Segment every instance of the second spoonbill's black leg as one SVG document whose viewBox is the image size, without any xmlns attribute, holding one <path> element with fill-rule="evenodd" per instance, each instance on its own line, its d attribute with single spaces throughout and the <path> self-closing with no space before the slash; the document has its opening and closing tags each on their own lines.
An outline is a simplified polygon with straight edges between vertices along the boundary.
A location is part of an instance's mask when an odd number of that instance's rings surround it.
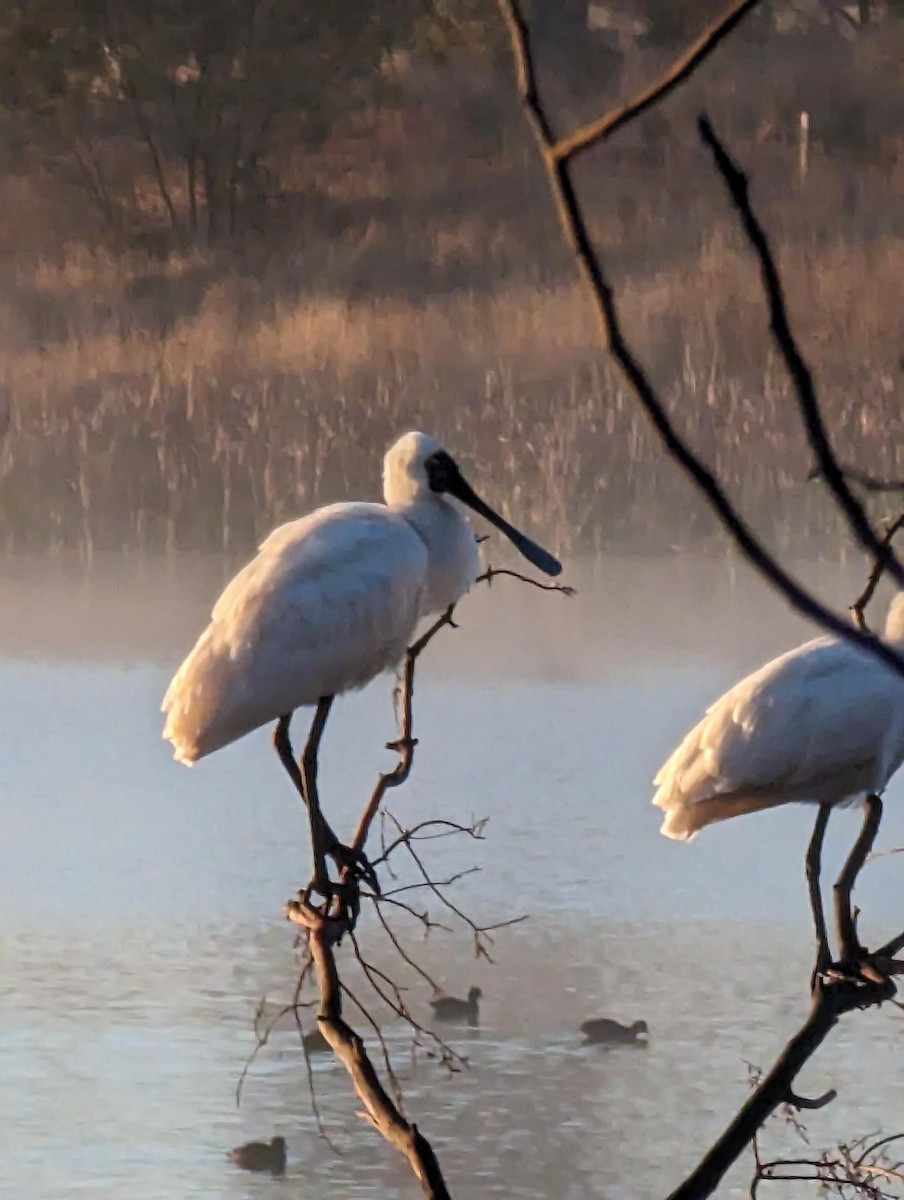
<svg viewBox="0 0 904 1200">
<path fill-rule="evenodd" d="M 831 810 L 829 805 L 820 805 L 805 860 L 806 876 L 816 940 L 816 958 L 811 978 L 811 991 L 816 985 L 817 981 L 831 964 L 831 955 L 828 941 L 821 888 L 821 856 L 827 824 Z"/>
<path fill-rule="evenodd" d="M 866 797 L 864 818 L 860 833 L 834 886 L 835 916 L 842 962 L 857 967 L 863 964 L 866 953 L 859 940 L 851 903 L 851 894 L 858 875 L 872 848 L 881 820 L 883 809 L 882 802 L 878 796 L 871 794 Z"/>
</svg>

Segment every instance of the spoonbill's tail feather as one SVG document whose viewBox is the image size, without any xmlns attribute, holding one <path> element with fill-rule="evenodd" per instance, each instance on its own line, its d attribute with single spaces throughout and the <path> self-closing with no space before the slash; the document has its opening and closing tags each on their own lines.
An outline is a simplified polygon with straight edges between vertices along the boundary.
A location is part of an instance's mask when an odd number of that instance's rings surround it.
<svg viewBox="0 0 904 1200">
<path fill-rule="evenodd" d="M 704 826 L 733 817 L 763 810 L 781 804 L 783 800 L 768 796 L 721 795 L 690 802 L 686 798 L 663 795 L 661 789 L 652 802 L 665 811 L 660 833 L 675 840 L 690 841 Z"/>
<path fill-rule="evenodd" d="M 172 743 L 176 760 L 188 765 L 226 745 L 254 726 L 240 727 L 230 712 L 230 699 L 235 697 L 235 685 L 242 682 L 230 668 L 234 660 L 217 645 L 216 627 L 212 626 L 204 632 L 167 689 L 161 709 L 167 715 L 162 737 Z"/>
</svg>

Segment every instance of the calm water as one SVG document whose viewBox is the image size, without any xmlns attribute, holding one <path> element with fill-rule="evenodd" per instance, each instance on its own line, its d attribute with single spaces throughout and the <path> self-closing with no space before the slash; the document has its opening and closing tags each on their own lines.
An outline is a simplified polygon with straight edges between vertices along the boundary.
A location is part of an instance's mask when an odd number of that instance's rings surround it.
<svg viewBox="0 0 904 1200">
<path fill-rule="evenodd" d="M 431 841 L 424 851 L 439 877 L 474 864 L 482 869 L 458 883 L 453 898 L 482 923 L 531 916 L 496 936 L 495 965 L 474 959 L 466 931 L 421 937 L 399 922 L 426 967 L 454 994 L 477 982 L 484 991 L 481 1028 L 450 1034 L 471 1068 L 452 1077 L 423 1056 L 413 1064 L 405 1032 L 381 1013 L 405 1084 L 407 1108 L 434 1143 L 456 1196 L 661 1196 L 686 1173 L 746 1094 L 746 1061 L 767 1065 L 803 1014 L 810 945 L 801 860 L 811 818 L 804 810 L 771 813 L 714 828 L 688 847 L 661 839 L 648 781 L 666 752 L 721 687 L 801 632 L 765 594 L 718 571 L 676 563 L 623 564 L 585 585 L 574 602 L 496 587 L 461 608 L 462 626 L 425 660 L 417 691 L 418 756 L 412 781 L 389 805 L 404 823 L 435 815 L 490 818 L 483 842 Z M 280 908 L 309 872 L 303 816 L 262 732 L 188 771 L 175 765 L 159 735 L 158 698 L 215 591 L 220 566 L 182 573 L 46 578 L 33 568 L 7 568 L 1 602 L 0 716 L 6 749 L 0 761 L 0 1104 L 5 1146 L 0 1195 L 31 1199 L 283 1196 L 392 1197 L 418 1193 L 393 1154 L 358 1118 L 343 1069 L 318 1059 L 315 1091 L 336 1152 L 317 1133 L 296 1033 L 278 1031 L 253 1064 L 238 1108 L 235 1086 L 253 1042 L 252 1015 L 259 999 L 284 1000 L 293 990 L 297 953 Z M 802 1091 L 838 1087 L 842 1099 L 808 1121 L 815 1142 L 900 1125 L 904 1086 L 899 1070 L 901 1013 L 853 1016 L 801 1079 Z M 324 742 L 323 801 L 339 828 L 349 828 L 394 733 L 387 679 L 338 705 Z M 904 898 L 900 858 L 873 864 L 860 891 L 868 942 L 901 926 Z M 285 1181 L 245 1175 L 224 1159 L 230 1145 L 278 1133 L 288 1138 L 290 1163 Z M 649 1049 L 581 1049 L 576 1027 L 591 1014 L 649 1021 Z M 410 1005 L 426 1017 L 431 990 L 393 959 L 386 939 L 368 919 L 361 934 L 371 958 L 407 985 Z M 856 816 L 835 816 L 829 868 L 855 833 Z M 890 803 L 884 843 L 904 845 L 904 805 Z M 362 997 L 366 987 L 349 964 L 347 979 Z M 776 1125 L 775 1146 L 790 1144 Z"/>
</svg>

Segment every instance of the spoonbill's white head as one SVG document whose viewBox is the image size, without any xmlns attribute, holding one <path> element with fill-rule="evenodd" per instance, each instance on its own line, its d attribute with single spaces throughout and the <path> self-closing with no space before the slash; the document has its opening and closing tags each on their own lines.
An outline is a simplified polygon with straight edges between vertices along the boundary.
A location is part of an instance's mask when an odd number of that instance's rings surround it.
<svg viewBox="0 0 904 1200">
<path fill-rule="evenodd" d="M 392 445 L 384 457 L 383 473 L 384 497 L 388 505 L 400 505 L 411 502 L 430 491 L 428 464 L 434 455 L 447 453 L 438 441 L 423 432 L 413 431 L 405 434 Z"/>
<path fill-rule="evenodd" d="M 904 642 L 904 591 L 898 591 L 891 601 L 886 621 L 885 632 L 886 641 Z"/>
<path fill-rule="evenodd" d="M 476 494 L 463 476 L 455 461 L 446 449 L 429 435 L 415 431 L 405 434 L 391 447 L 384 458 L 383 477 L 385 501 L 390 506 L 401 506 L 432 498 L 455 497 L 506 535 L 524 557 L 544 573 L 553 576 L 560 574 L 562 566 L 552 555 L 512 526 Z"/>
</svg>

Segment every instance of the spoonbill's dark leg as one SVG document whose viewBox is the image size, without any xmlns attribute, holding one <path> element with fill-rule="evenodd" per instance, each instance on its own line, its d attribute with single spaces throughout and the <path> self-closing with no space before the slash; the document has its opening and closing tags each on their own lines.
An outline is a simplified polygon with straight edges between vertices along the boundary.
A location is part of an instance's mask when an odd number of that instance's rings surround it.
<svg viewBox="0 0 904 1200">
<path fill-rule="evenodd" d="M 817 948 L 815 964 L 811 978 L 811 991 L 821 974 L 827 970 L 831 963 L 831 956 L 828 940 L 820 883 L 821 875 L 821 857 L 825 833 L 831 809 L 829 805 L 820 805 L 805 860 L 806 874 Z"/>
<path fill-rule="evenodd" d="M 859 967 L 863 965 L 866 953 L 859 940 L 851 905 L 851 894 L 857 878 L 872 848 L 881 820 L 883 808 L 882 802 L 878 796 L 871 794 L 866 797 L 864 818 L 860 833 L 834 886 L 835 918 L 839 941 L 841 959 L 844 964 Z"/>
<path fill-rule="evenodd" d="M 274 731 L 273 742 L 282 763 L 308 810 L 315 853 L 315 873 L 318 877 L 317 891 L 321 883 L 326 887 L 329 881 L 324 866 L 321 878 L 316 859 L 318 841 L 314 836 L 315 824 L 322 830 L 322 853 L 331 856 L 340 868 L 357 868 L 376 893 L 380 891 L 379 884 L 374 870 L 363 853 L 350 848 L 340 841 L 320 810 L 317 782 L 317 762 L 320 743 L 333 697 L 323 697 L 319 701 L 300 763 L 296 762 L 289 735 L 289 726 L 292 714 L 286 714 L 280 718 Z M 309 803 L 310 796 L 314 804 Z"/>
<path fill-rule="evenodd" d="M 331 702 L 331 698 L 326 698 L 325 711 L 321 714 L 321 708 L 324 704 L 323 699 L 319 702 L 303 758 L 309 755 L 312 739 L 315 739 L 313 747 L 314 805 L 310 805 L 302 772 L 295 758 L 289 734 L 289 729 L 292 713 L 280 717 L 274 733 L 273 743 L 284 767 L 308 810 L 315 856 L 315 874 L 318 873 L 316 857 L 318 847 L 322 840 L 324 850 L 328 853 L 338 844 L 338 840 L 320 811 L 316 785 L 316 755 Z M 319 821 L 322 838 L 314 837 L 314 826 Z"/>
<path fill-rule="evenodd" d="M 328 895 L 324 888 L 330 883 L 325 861 L 325 854 L 334 851 L 339 842 L 322 815 L 317 784 L 318 756 L 321 739 L 333 701 L 332 695 L 319 698 L 301 761 L 301 773 L 303 785 L 303 793 L 307 801 L 310 822 L 314 860 L 314 884 L 323 895 Z"/>
</svg>

